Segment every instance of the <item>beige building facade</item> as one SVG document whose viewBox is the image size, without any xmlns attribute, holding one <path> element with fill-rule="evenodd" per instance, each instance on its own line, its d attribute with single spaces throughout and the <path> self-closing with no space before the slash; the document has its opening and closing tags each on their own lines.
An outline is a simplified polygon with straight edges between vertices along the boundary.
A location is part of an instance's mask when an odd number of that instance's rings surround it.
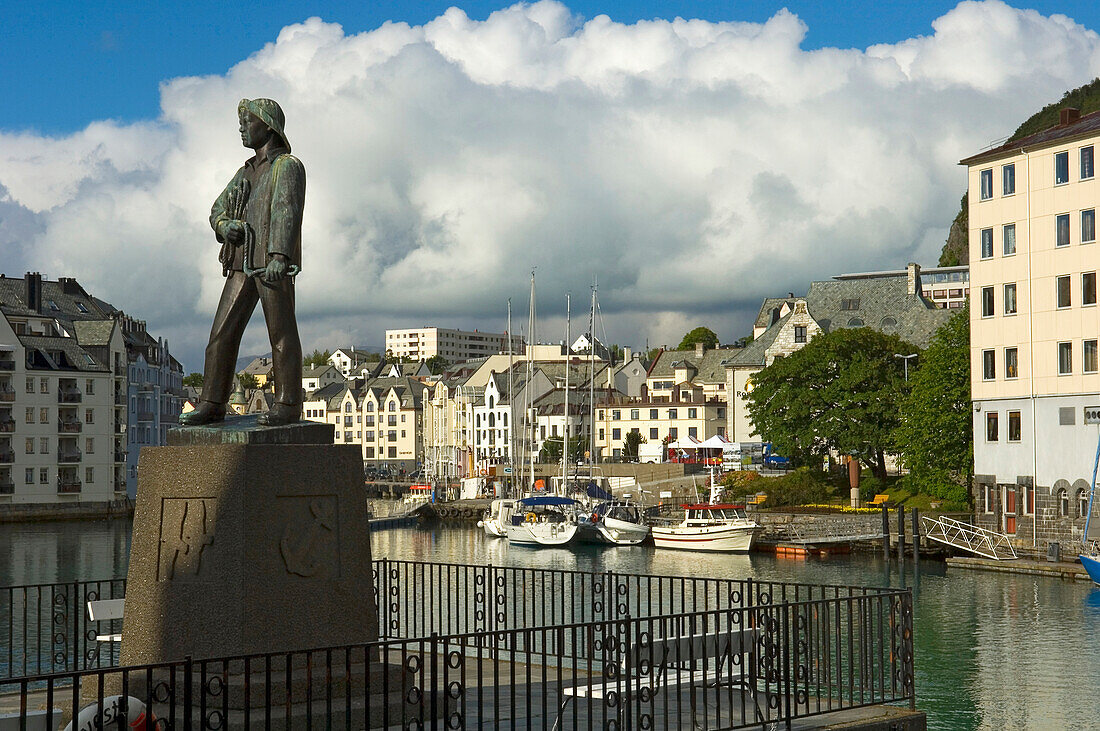
<svg viewBox="0 0 1100 731">
<path fill-rule="evenodd" d="M 1095 218 L 1100 196 L 1094 157 L 1100 145 L 1100 112 L 1081 117 L 1073 110 L 1063 110 L 1060 125 L 962 160 L 968 170 L 971 297 L 971 374 L 976 482 L 975 503 L 980 521 L 1042 551 L 1050 541 L 1078 540 L 1083 530 L 1098 428 L 1084 425 L 1084 407 L 1100 405 L 1100 323 L 1096 278 L 1100 265 Z"/>
<path fill-rule="evenodd" d="M 387 354 L 396 358 L 408 358 L 419 362 L 438 355 L 452 363 L 458 363 L 507 351 L 508 333 L 491 333 L 442 328 L 433 326 L 425 326 L 420 328 L 398 329 L 387 329 L 385 333 L 385 346 Z M 513 336 L 513 348 L 522 349 L 522 343 Z"/>
</svg>

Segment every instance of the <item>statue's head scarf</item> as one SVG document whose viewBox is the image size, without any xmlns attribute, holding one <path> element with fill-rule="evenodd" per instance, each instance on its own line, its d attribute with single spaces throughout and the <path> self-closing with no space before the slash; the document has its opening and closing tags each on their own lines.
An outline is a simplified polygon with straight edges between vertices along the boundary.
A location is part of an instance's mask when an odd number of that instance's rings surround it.
<svg viewBox="0 0 1100 731">
<path fill-rule="evenodd" d="M 290 151 L 291 147 L 284 131 L 285 119 L 284 113 L 278 103 L 273 100 L 264 98 L 256 99 L 243 99 L 239 102 L 238 109 L 239 114 L 248 113 L 263 121 L 282 141 L 287 150 Z"/>
</svg>

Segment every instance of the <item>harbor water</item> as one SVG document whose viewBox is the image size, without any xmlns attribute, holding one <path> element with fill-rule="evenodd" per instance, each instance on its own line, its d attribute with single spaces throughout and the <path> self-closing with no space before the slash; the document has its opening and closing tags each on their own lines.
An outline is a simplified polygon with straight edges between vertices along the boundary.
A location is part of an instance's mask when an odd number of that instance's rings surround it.
<svg viewBox="0 0 1100 731">
<path fill-rule="evenodd" d="M 796 582 L 913 587 L 915 600 L 917 706 L 928 713 L 929 728 L 947 731 L 978 729 L 1087 729 L 1100 727 L 1100 698 L 1091 688 L 1100 674 L 1100 588 L 1046 577 L 945 568 L 941 562 L 921 560 L 918 572 L 908 560 L 903 570 L 877 556 L 857 554 L 808 559 L 782 559 L 769 555 L 711 555 L 638 547 L 604 547 L 581 545 L 558 549 L 511 548 L 504 539 L 489 539 L 473 526 L 394 529 L 376 532 L 372 542 L 374 558 L 687 576 L 749 578 Z M 131 529 L 126 520 L 0 525 L 0 586 L 125 576 Z"/>
</svg>

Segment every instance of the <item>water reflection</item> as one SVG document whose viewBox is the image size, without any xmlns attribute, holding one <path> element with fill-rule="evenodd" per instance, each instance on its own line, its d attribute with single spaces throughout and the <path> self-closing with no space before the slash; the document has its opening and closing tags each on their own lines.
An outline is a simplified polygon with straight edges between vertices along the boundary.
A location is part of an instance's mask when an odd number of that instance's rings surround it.
<svg viewBox="0 0 1100 731">
<path fill-rule="evenodd" d="M 909 556 L 900 571 L 895 554 L 888 562 L 880 555 L 838 555 L 823 559 L 786 559 L 760 554 L 746 556 L 693 554 L 643 547 L 604 548 L 595 546 L 555 549 L 510 548 L 505 540 L 486 538 L 480 530 L 470 528 L 394 529 L 373 535 L 373 556 L 412 560 L 595 571 L 757 579 L 796 582 L 910 587 L 914 588 L 918 706 L 929 713 L 929 728 L 945 731 L 1014 728 L 1090 729 L 1100 717 L 1100 699 L 1086 686 L 1100 675 L 1100 588 L 1043 577 L 946 569 L 942 563 L 925 559 L 915 568 Z M 0 530 L 0 585 L 106 578 L 124 575 L 129 549 L 129 525 L 124 521 L 83 522 L 4 525 Z"/>
</svg>

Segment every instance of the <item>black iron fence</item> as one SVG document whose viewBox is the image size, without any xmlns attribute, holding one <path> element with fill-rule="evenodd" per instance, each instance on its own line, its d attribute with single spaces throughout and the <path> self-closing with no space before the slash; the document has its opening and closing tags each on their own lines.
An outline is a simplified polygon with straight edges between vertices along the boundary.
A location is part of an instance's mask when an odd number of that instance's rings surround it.
<svg viewBox="0 0 1100 731">
<path fill-rule="evenodd" d="M 118 668 L 117 643 L 97 642 L 94 637 L 122 628 L 87 620 L 86 602 L 124 596 L 124 580 L 4 588 L 6 679 L 0 679 L 0 715 L 13 710 L 29 727 L 57 729 L 89 704 L 108 709 L 101 720 L 130 719 L 142 708 L 156 716 L 159 728 L 210 729 L 279 726 L 445 728 L 741 728 L 882 703 L 914 703 L 912 595 L 908 590 L 536 569 L 376 560 L 375 587 L 382 640 L 357 646 Z"/>
<path fill-rule="evenodd" d="M 103 643 L 96 640 L 97 635 L 121 632 L 121 621 L 96 623 L 89 620 L 86 605 L 91 601 L 124 598 L 126 579 L 104 580 L 0 587 L 0 678 L 114 666 L 118 661 L 118 643 Z"/>
<path fill-rule="evenodd" d="M 700 612 L 387 640 L 355 646 L 54 674 L 0 681 L 0 696 L 18 697 L 18 720 L 54 729 L 76 716 L 83 728 L 82 708 L 106 709 L 97 728 L 128 728 L 142 711 L 163 729 L 283 727 L 396 728 L 739 729 L 887 702 L 913 702 L 911 594 L 900 591 Z"/>
</svg>

